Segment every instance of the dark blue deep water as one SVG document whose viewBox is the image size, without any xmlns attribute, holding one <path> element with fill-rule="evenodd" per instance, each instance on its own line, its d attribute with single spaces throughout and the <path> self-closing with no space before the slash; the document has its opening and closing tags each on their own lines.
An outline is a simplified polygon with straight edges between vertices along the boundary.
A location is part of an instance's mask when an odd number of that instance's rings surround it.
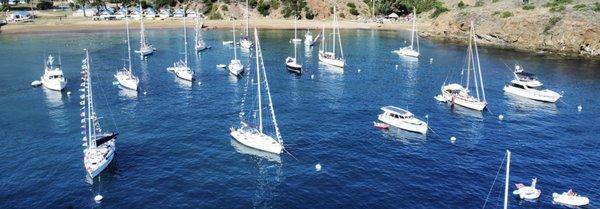
<svg viewBox="0 0 600 209">
<path fill-rule="evenodd" d="M 500 208 L 502 203 L 504 168 L 497 174 L 507 149 L 512 150 L 511 185 L 538 177 L 542 196 L 537 203 L 522 202 L 510 197 L 510 208 L 561 208 L 551 203 L 551 192 L 564 192 L 570 188 L 590 198 L 593 206 L 600 200 L 600 155 L 598 151 L 600 123 L 600 62 L 518 52 L 480 47 L 480 52 L 489 109 L 481 114 L 441 104 L 433 99 L 451 69 L 461 69 L 465 54 L 465 46 L 421 40 L 421 59 L 417 61 L 405 60 L 389 52 L 399 47 L 410 37 L 408 32 L 357 30 L 341 31 L 348 67 L 343 71 L 324 68 L 317 63 L 317 48 L 299 47 L 299 57 L 307 71 L 300 76 L 286 72 L 283 63 L 286 56 L 294 54 L 288 40 L 293 36 L 293 31 L 261 30 L 260 35 L 276 113 L 288 153 L 282 154 L 279 162 L 274 162 L 232 141 L 228 128 L 239 123 L 238 116 L 248 77 L 236 78 L 214 65 L 226 64 L 233 55 L 231 48 L 220 43 L 232 39 L 230 30 L 204 32 L 204 38 L 213 48 L 197 56 L 190 55 L 190 65 L 199 79 L 191 86 L 177 80 L 166 68 L 181 57 L 182 45 L 181 30 L 149 30 L 148 38 L 159 50 L 144 61 L 135 55 L 133 59 L 134 72 L 140 77 L 140 95 L 133 94 L 112 84 L 114 71 L 122 66 L 125 55 L 124 31 L 88 33 L 62 33 L 0 36 L 0 208 L 62 208 L 66 207 L 145 208 L 175 207 L 186 208 L 481 208 L 491 188 L 486 208 Z M 80 61 L 84 56 L 82 48 L 90 48 L 97 112 L 104 117 L 103 129 L 120 131 L 115 159 L 107 170 L 89 184 L 83 167 L 79 115 L 78 93 Z M 505 64 L 512 66 L 516 61 L 535 74 L 551 89 L 564 92 L 564 98 L 555 104 L 534 102 L 505 95 L 501 87 L 512 78 Z M 372 122 L 385 104 L 407 108 L 423 120 L 427 114 L 432 131 L 425 138 L 399 131 L 385 132 L 374 128 Z M 43 73 L 43 59 L 49 52 L 58 57 L 59 50 L 71 95 L 30 87 L 30 83 Z M 254 63 L 247 52 L 238 54 L 245 65 Z M 99 192 L 105 200 L 98 205 L 92 199 Z M 132 44 L 137 45 L 137 31 L 133 31 Z M 320 172 L 314 169 L 318 162 L 324 167 Z M 497 119 L 500 113 L 506 117 L 502 122 Z M 449 141 L 452 135 L 458 139 L 454 144 Z"/>
</svg>

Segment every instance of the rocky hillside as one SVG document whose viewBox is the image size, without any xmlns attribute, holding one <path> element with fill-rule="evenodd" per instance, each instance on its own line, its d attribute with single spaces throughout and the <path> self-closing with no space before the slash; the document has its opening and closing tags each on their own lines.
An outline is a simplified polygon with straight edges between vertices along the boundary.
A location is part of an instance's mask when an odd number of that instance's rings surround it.
<svg viewBox="0 0 600 209">
<path fill-rule="evenodd" d="M 525 4 L 510 0 L 500 0 L 469 2 L 464 1 L 459 8 L 460 1 L 448 0 L 450 11 L 442 14 L 435 19 L 421 18 L 423 24 L 421 35 L 436 38 L 458 40 L 464 39 L 471 20 L 475 23 L 477 35 L 484 44 L 502 47 L 521 49 L 531 51 L 549 51 L 564 54 L 577 54 L 598 57 L 600 53 L 600 3 L 588 0 L 541 0 Z"/>
</svg>

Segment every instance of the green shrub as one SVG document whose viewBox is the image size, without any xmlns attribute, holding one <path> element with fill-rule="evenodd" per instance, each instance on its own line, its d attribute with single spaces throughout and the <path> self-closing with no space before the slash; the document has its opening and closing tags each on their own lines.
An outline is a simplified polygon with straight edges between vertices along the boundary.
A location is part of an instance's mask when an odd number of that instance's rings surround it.
<svg viewBox="0 0 600 209">
<path fill-rule="evenodd" d="M 582 11 L 587 9 L 587 6 L 584 4 L 580 4 L 573 6 L 573 9 L 577 11 Z"/>
<path fill-rule="evenodd" d="M 556 16 L 549 18 L 549 21 L 546 25 L 544 29 L 544 32 L 545 34 L 557 24 L 561 19 L 561 17 Z"/>
<path fill-rule="evenodd" d="M 441 14 L 445 12 L 448 12 L 449 10 L 448 8 L 441 6 L 437 7 L 436 7 L 434 12 L 430 15 L 430 18 L 436 18 Z"/>
<path fill-rule="evenodd" d="M 492 3 L 496 3 L 502 1 L 500 0 L 492 0 Z"/>
<path fill-rule="evenodd" d="M 228 6 L 226 5 L 222 5 L 221 8 L 222 11 L 228 11 Z"/>
<path fill-rule="evenodd" d="M 258 1 L 256 0 L 248 0 L 249 7 L 253 9 L 258 5 Z"/>
<path fill-rule="evenodd" d="M 343 19 L 344 18 L 346 17 L 344 13 L 340 13 L 338 16 Z"/>
<path fill-rule="evenodd" d="M 492 13 L 492 16 L 495 16 L 500 14 L 502 12 L 498 11 L 496 11 Z"/>
<path fill-rule="evenodd" d="M 477 0 L 476 4 L 475 2 L 475 7 L 479 7 L 484 5 L 484 1 L 482 0 Z"/>
<path fill-rule="evenodd" d="M 460 1 L 457 5 L 460 9 L 461 7 L 461 9 L 466 7 L 466 6 L 463 1 Z"/>
<path fill-rule="evenodd" d="M 359 15 L 359 12 L 354 8 L 350 8 L 349 12 L 351 12 L 349 13 L 355 16 Z"/>
<path fill-rule="evenodd" d="M 258 10 L 260 14 L 264 16 L 268 16 L 270 13 L 270 4 L 266 3 L 262 2 L 264 1 L 259 1 L 261 2 L 258 5 Z"/>
<path fill-rule="evenodd" d="M 507 11 L 503 11 L 505 12 L 502 12 L 500 17 L 503 18 L 507 18 L 513 16 L 512 12 Z"/>
<path fill-rule="evenodd" d="M 51 2 L 46 1 L 42 1 L 36 4 L 36 8 L 40 10 L 44 10 L 51 9 L 53 7 L 53 3 Z"/>
<path fill-rule="evenodd" d="M 221 14 L 218 12 L 213 12 L 209 17 L 210 20 L 221 20 L 222 18 Z"/>
<path fill-rule="evenodd" d="M 535 9 L 535 6 L 532 4 L 525 4 L 527 5 L 523 5 L 522 8 L 524 10 L 531 10 Z"/>
<path fill-rule="evenodd" d="M 314 19 L 315 15 L 316 16 L 313 12 L 312 10 L 307 7 L 305 7 L 305 18 L 310 20 Z"/>
<path fill-rule="evenodd" d="M 554 6 L 549 9 L 550 12 L 561 12 L 565 10 L 565 6 L 563 5 L 556 5 L 558 6 Z"/>
<path fill-rule="evenodd" d="M 350 2 L 348 4 L 347 2 L 347 7 L 352 8 L 356 8 L 356 5 L 354 3 Z"/>
<path fill-rule="evenodd" d="M 280 4 L 278 0 L 271 0 L 270 2 L 270 6 L 273 10 L 277 10 L 279 8 Z"/>
<path fill-rule="evenodd" d="M 592 9 L 592 10 L 596 12 L 600 12 L 600 2 L 596 2 L 595 4 L 594 2 L 594 5 Z"/>
</svg>

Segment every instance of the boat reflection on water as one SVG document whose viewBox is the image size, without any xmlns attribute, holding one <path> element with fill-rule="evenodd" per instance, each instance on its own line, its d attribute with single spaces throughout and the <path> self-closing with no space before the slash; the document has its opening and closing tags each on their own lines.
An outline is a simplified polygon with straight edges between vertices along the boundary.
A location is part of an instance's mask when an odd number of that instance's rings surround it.
<svg viewBox="0 0 600 209">
<path fill-rule="evenodd" d="M 272 162 L 281 163 L 281 159 L 280 155 L 262 151 L 248 147 L 238 142 L 232 138 L 231 141 L 230 139 L 231 144 L 238 153 L 248 155 L 254 156 L 263 159 L 265 159 Z"/>
<path fill-rule="evenodd" d="M 312 54 L 313 48 L 309 46 L 304 46 L 304 50 L 305 60 L 310 60 L 308 59 L 312 57 Z"/>
<path fill-rule="evenodd" d="M 544 102 L 532 100 L 531 99 L 518 96 L 508 93 L 505 92 L 504 94 L 508 99 L 508 107 L 514 111 L 528 111 L 526 112 L 535 111 L 542 111 L 547 113 L 556 114 L 558 113 L 558 111 L 555 103 Z"/>
<path fill-rule="evenodd" d="M 118 93 L 120 97 L 128 99 L 133 99 L 137 98 L 138 94 L 138 91 L 133 90 L 122 87 L 119 84 L 119 91 Z"/>
<path fill-rule="evenodd" d="M 401 142 L 402 144 L 409 145 L 417 145 L 425 143 L 427 138 L 427 135 L 422 134 L 408 131 L 404 130 L 391 126 L 387 129 L 380 129 L 380 130 L 385 138 L 395 141 Z"/>
<path fill-rule="evenodd" d="M 49 108 L 54 108 L 63 105 L 64 103 L 62 99 L 63 99 L 63 91 L 56 91 L 45 88 L 42 88 L 44 92 L 46 99 Z"/>
<path fill-rule="evenodd" d="M 176 77 L 173 78 L 175 78 L 175 82 L 182 88 L 186 90 L 192 90 L 193 85 L 193 81 L 184 80 Z"/>
<path fill-rule="evenodd" d="M 459 105 L 454 105 L 449 102 L 445 104 L 449 105 L 451 108 L 451 112 L 457 114 L 464 116 L 467 116 L 479 119 L 483 119 L 483 112 L 485 111 L 478 111 L 463 107 Z"/>
<path fill-rule="evenodd" d="M 344 73 L 344 68 L 337 67 L 329 65 L 324 64 L 321 62 L 319 62 L 319 64 L 318 68 L 327 72 L 343 75 Z"/>
</svg>

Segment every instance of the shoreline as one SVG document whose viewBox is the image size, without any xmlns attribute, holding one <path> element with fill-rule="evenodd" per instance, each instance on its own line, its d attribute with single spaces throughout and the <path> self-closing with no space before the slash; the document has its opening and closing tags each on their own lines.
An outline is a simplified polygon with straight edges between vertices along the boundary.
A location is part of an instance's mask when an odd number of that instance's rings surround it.
<svg viewBox="0 0 600 209">
<path fill-rule="evenodd" d="M 41 18 L 33 22 L 8 24 L 2 27 L 0 31 L 0 35 L 38 34 L 47 33 L 57 33 L 80 32 L 115 31 L 122 30 L 124 26 L 124 20 L 102 20 L 96 21 L 89 19 L 79 17 L 71 17 L 62 20 Z M 483 46 L 501 49 L 532 53 L 538 55 L 554 55 L 569 58 L 600 60 L 599 56 L 588 56 L 576 53 L 572 53 L 548 48 L 535 50 L 531 48 L 521 47 L 517 47 L 512 45 L 480 42 L 479 44 Z M 410 22 L 399 22 L 379 24 L 373 23 L 365 23 L 345 20 L 339 22 L 339 29 L 352 29 L 375 30 L 390 31 L 409 30 L 413 27 Z M 440 43 L 466 44 L 465 40 L 466 36 L 440 35 L 431 32 L 433 25 L 426 23 L 421 23 L 418 25 L 419 31 L 419 36 Z M 248 28 L 271 29 L 277 30 L 294 29 L 294 21 L 286 19 L 250 19 Z M 157 19 L 144 19 L 146 29 L 175 29 L 183 27 L 183 23 L 181 18 Z M 331 21 L 327 20 L 298 20 L 298 30 L 312 29 L 313 31 L 320 30 L 324 25 L 326 30 L 331 29 Z M 211 29 L 230 29 L 232 24 L 230 20 L 203 20 L 204 28 Z M 242 20 L 235 21 L 236 28 L 242 28 L 244 23 Z M 193 20 L 189 20 L 187 26 L 189 29 L 194 27 Z M 139 24 L 139 20 L 131 20 L 134 28 Z"/>
</svg>

